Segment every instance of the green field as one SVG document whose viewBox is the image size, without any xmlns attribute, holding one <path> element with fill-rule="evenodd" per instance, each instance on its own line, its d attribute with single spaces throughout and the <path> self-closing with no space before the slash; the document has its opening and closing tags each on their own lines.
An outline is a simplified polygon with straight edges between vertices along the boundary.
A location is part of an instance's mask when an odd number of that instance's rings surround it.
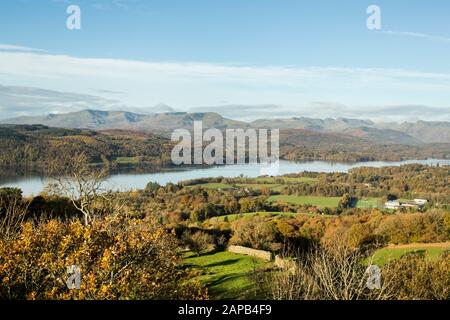
<svg viewBox="0 0 450 320">
<path fill-rule="evenodd" d="M 253 285 L 250 276 L 254 270 L 266 267 L 270 267 L 270 263 L 252 257 L 226 252 L 221 252 L 203 255 L 199 257 L 189 252 L 184 259 L 184 266 L 191 269 L 197 274 L 194 279 L 199 281 L 208 288 L 211 299 L 227 299 L 231 300 L 238 299 L 251 299 L 255 298 L 254 293 L 252 289 Z M 428 259 L 434 259 L 438 257 L 445 251 L 450 249 L 450 243 L 445 244 L 422 244 L 418 244 L 410 246 L 387 247 L 377 250 L 373 256 L 372 264 L 382 266 L 394 259 L 398 259 L 406 253 L 419 251 L 424 253 Z"/>
<path fill-rule="evenodd" d="M 194 185 L 191 187 L 202 187 L 208 189 L 230 189 L 235 187 L 238 188 L 246 188 L 256 190 L 261 190 L 267 188 L 271 190 L 276 192 L 281 191 L 282 187 L 297 183 L 307 183 L 311 184 L 315 183 L 319 180 L 315 178 L 301 177 L 297 178 L 283 177 L 259 177 L 261 178 L 247 179 L 243 179 L 239 178 L 233 179 L 228 183 L 206 183 Z"/>
<path fill-rule="evenodd" d="M 305 196 L 293 196 L 282 195 L 278 196 L 273 196 L 268 199 L 269 202 L 273 202 L 286 203 L 297 205 L 305 205 L 307 204 L 321 208 L 327 207 L 331 208 L 335 208 L 339 206 L 340 197 L 327 197 Z"/>
<path fill-rule="evenodd" d="M 260 190 L 266 188 L 267 188 L 274 191 L 278 191 L 281 189 L 282 185 L 278 184 L 267 184 L 239 183 L 235 185 L 223 183 L 205 183 L 203 184 L 194 185 L 191 187 L 201 187 L 207 189 L 223 189 L 242 188 L 246 188 L 256 190 Z"/>
<path fill-rule="evenodd" d="M 318 179 L 317 178 L 303 177 L 294 178 L 288 177 L 284 177 L 283 180 L 287 182 L 298 183 L 306 183 L 313 184 L 317 183 Z"/>
<path fill-rule="evenodd" d="M 372 257 L 372 263 L 377 265 L 382 266 L 389 262 L 400 258 L 404 255 L 408 253 L 417 252 L 423 253 L 429 259 L 435 259 L 441 255 L 441 254 L 450 249 L 450 244 L 447 246 L 440 244 L 435 246 L 427 244 L 428 245 L 423 245 L 417 244 L 417 245 L 405 247 L 399 246 L 398 248 L 394 247 L 388 247 L 377 250 Z"/>
<path fill-rule="evenodd" d="M 379 208 L 381 205 L 381 199 L 377 198 L 362 198 L 357 201 L 356 208 L 364 209 L 371 208 Z"/>
<path fill-rule="evenodd" d="M 192 186 L 193 187 L 201 187 L 207 189 L 230 189 L 234 187 L 230 184 L 220 183 L 206 183 L 204 184 L 200 184 Z"/>
<path fill-rule="evenodd" d="M 249 275 L 255 268 L 263 267 L 266 263 L 262 260 L 243 255 L 236 254 L 228 252 L 217 252 L 219 253 L 209 254 L 198 257 L 190 253 L 184 260 L 184 265 L 199 272 L 199 275 L 195 278 L 208 287 L 209 293 L 211 299 L 250 299 L 254 297 L 252 290 L 253 285 Z"/>
<path fill-rule="evenodd" d="M 284 177 L 280 176 L 282 177 L 266 177 L 254 178 L 255 182 L 264 183 L 277 183 L 277 181 L 282 180 L 286 183 L 308 183 L 312 184 L 317 182 L 318 180 L 317 178 L 301 177 L 296 178 L 288 177 Z"/>
<path fill-rule="evenodd" d="M 256 190 L 268 189 L 274 191 L 280 191 L 283 185 L 279 184 L 253 184 L 247 183 L 249 184 L 237 184 L 236 186 L 240 188 L 246 188 Z"/>
<path fill-rule="evenodd" d="M 216 217 L 210 219 L 211 222 L 222 222 L 225 220 L 225 216 L 228 220 L 228 222 L 232 222 L 239 219 L 244 217 L 263 216 L 267 217 L 272 216 L 294 217 L 298 214 L 295 213 L 281 212 L 258 212 L 254 213 L 234 214 Z"/>
</svg>

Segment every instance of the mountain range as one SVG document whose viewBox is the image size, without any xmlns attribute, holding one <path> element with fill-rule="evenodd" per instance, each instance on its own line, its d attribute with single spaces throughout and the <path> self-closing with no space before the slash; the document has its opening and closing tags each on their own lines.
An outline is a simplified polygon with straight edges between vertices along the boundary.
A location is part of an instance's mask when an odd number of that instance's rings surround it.
<svg viewBox="0 0 450 320">
<path fill-rule="evenodd" d="M 195 113 L 183 112 L 175 112 L 144 114 L 122 111 L 110 111 L 85 110 L 63 114 L 50 114 L 46 116 L 29 117 L 27 116 L 1 120 L 0 124 L 39 124 L 51 127 L 70 128 L 100 130 L 114 129 L 133 130 L 147 132 L 169 132 L 180 128 L 191 129 L 194 121 L 202 121 L 204 128 L 232 129 L 243 128 L 262 128 L 286 130 L 296 129 L 324 133 L 337 133 L 347 136 L 361 138 L 374 143 L 395 144 L 450 143 L 450 122 L 429 122 L 425 121 L 397 123 L 375 123 L 369 120 L 364 120 L 341 118 L 316 119 L 303 117 L 295 117 L 283 119 L 262 119 L 251 122 L 245 122 L 224 118 L 220 114 L 212 112 Z"/>
</svg>

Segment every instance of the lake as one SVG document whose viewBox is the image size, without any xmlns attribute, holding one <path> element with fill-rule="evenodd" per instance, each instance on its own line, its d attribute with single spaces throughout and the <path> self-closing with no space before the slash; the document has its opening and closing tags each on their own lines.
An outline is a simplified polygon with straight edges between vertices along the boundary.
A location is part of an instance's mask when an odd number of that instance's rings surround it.
<svg viewBox="0 0 450 320">
<path fill-rule="evenodd" d="M 143 189 L 151 181 L 164 185 L 170 182 L 175 183 L 186 180 L 192 179 L 214 177 L 235 177 L 242 176 L 254 178 L 263 175 L 281 175 L 293 173 L 298 173 L 306 171 L 313 172 L 347 172 L 353 168 L 366 166 L 367 167 L 399 166 L 406 164 L 446 165 L 450 165 L 450 160 L 446 160 L 428 159 L 429 160 L 410 160 L 398 162 L 384 162 L 382 161 L 347 163 L 320 161 L 306 161 L 296 162 L 283 160 L 279 162 L 279 167 L 268 168 L 264 165 L 258 164 L 234 165 L 203 168 L 192 168 L 184 170 L 168 169 L 160 172 L 144 173 L 116 173 L 111 175 L 105 183 L 105 187 L 113 189 L 122 190 Z M 0 173 L 0 187 L 9 187 L 20 188 L 25 196 L 36 195 L 43 191 L 46 185 L 49 181 L 48 177 L 35 175 L 11 175 L 11 173 Z"/>
</svg>

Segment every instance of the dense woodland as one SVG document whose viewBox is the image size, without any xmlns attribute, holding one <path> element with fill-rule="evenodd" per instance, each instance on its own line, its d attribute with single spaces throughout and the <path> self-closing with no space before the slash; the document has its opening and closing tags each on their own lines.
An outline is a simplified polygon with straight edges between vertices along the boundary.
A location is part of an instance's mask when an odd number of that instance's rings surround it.
<svg viewBox="0 0 450 320">
<path fill-rule="evenodd" d="M 112 165 L 119 164 L 121 158 L 129 158 L 132 163 L 141 163 L 160 166 L 170 164 L 170 140 L 155 134 L 141 134 L 136 132 L 115 130 L 99 132 L 88 130 L 51 128 L 40 125 L 25 125 L 23 126 L 0 126 L 0 146 L 2 150 L 0 154 L 0 165 L 8 165 L 33 166 L 44 168 L 50 162 L 69 155 L 86 154 L 90 163 L 99 163 L 106 162 Z"/>
<path fill-rule="evenodd" d="M 49 161 L 57 159 L 64 155 L 86 154 L 91 163 L 99 163 L 106 162 L 113 166 L 125 165 L 130 166 L 148 165 L 153 166 L 171 166 L 170 155 L 173 144 L 167 134 L 143 133 L 133 131 L 117 130 L 96 131 L 80 129 L 70 129 L 52 128 L 41 125 L 1 125 L 0 130 L 0 146 L 2 150 L 0 157 L 0 165 L 7 166 L 34 167 L 43 170 Z M 282 130 L 280 137 L 280 158 L 288 160 L 321 160 L 344 161 L 395 161 L 409 159 L 424 159 L 428 158 L 443 159 L 450 159 L 450 144 L 430 144 L 410 145 L 388 144 L 383 145 L 349 136 L 337 134 L 324 134 L 302 130 Z"/>
<path fill-rule="evenodd" d="M 302 130 L 292 130 L 280 130 L 280 154 L 283 159 L 290 160 L 319 160 L 346 161 L 399 161 L 409 159 L 424 159 L 428 158 L 441 159 L 446 159 L 450 158 L 450 143 L 412 144 L 402 144 L 390 142 L 381 143 L 340 134 L 321 133 Z"/>
</svg>

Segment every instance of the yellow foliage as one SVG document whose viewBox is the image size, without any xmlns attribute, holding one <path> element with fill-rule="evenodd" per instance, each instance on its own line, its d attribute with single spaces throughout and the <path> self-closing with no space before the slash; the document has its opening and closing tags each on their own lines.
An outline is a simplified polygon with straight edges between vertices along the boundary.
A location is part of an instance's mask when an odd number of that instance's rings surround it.
<svg viewBox="0 0 450 320">
<path fill-rule="evenodd" d="M 0 299 L 203 299 L 207 298 L 206 290 L 198 284 L 189 281 L 189 275 L 179 268 L 179 258 L 176 254 L 176 242 L 175 237 L 150 220 L 142 221 L 111 217 L 94 223 L 87 227 L 78 221 L 63 223 L 55 220 L 36 226 L 30 223 L 24 223 L 20 236 L 13 240 L 0 240 Z M 69 290 L 66 285 L 67 277 L 67 266 L 76 265 L 81 269 L 81 289 Z"/>
</svg>

